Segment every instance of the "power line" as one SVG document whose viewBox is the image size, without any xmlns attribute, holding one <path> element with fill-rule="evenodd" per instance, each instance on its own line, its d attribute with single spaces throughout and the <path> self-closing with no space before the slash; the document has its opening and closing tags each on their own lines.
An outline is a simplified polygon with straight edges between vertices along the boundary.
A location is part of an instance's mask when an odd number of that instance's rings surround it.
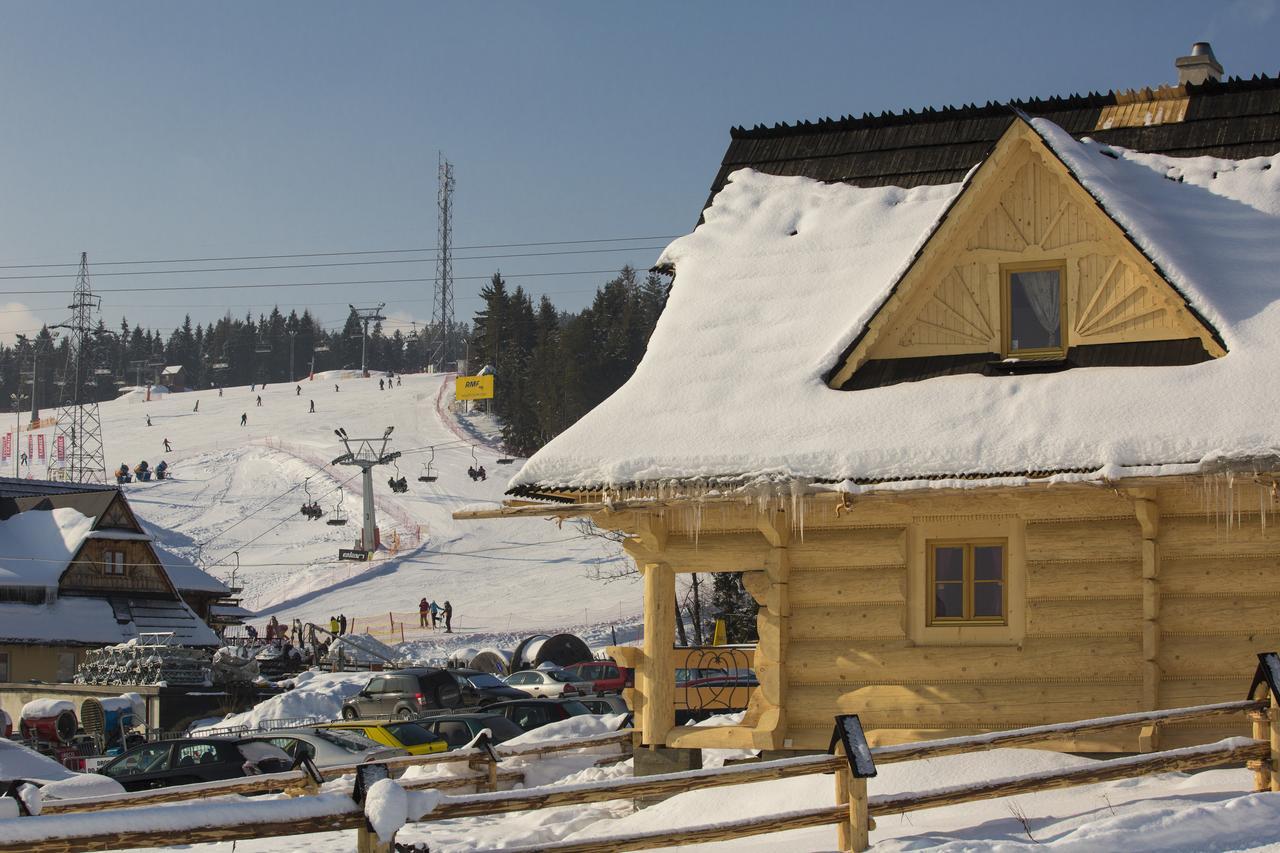
<svg viewBox="0 0 1280 853">
<path fill-rule="evenodd" d="M 349 286 L 384 284 L 419 284 L 427 282 L 434 282 L 434 278 L 405 278 L 395 279 L 272 283 L 171 285 L 156 287 L 134 287 L 97 290 L 96 293 L 145 293 L 279 288 Z M 584 275 L 601 275 L 616 274 L 620 271 L 616 269 L 514 273 L 502 273 L 503 279 L 510 279 Z M 49 291 L 41 290 L 2 290 L 0 295 L 45 295 Z M 455 276 L 453 280 L 488 280 L 492 275 L 474 275 L 470 276 Z"/>
<path fill-rule="evenodd" d="M 327 268 L 393 264 L 438 263 L 439 257 L 431 257 L 335 262 L 257 266 L 207 267 L 183 269 L 135 270 L 95 273 L 95 277 L 141 276 L 150 275 L 172 275 L 196 273 L 284 270 L 296 269 Z M 462 261 L 610 253 L 620 252 L 658 250 L 666 247 L 658 246 L 631 246 L 602 249 L 588 249 L 547 252 L 515 253 L 453 257 L 453 261 Z M 69 277 L 69 273 L 18 275 L 0 275 L 0 280 L 30 280 L 61 279 Z"/>
<path fill-rule="evenodd" d="M 306 253 L 184 258 L 102 261 L 95 261 L 95 266 L 140 265 L 167 263 L 198 263 L 232 261 L 267 260 L 411 253 L 438 252 L 437 247 L 417 247 L 415 248 L 341 251 Z M 492 244 L 480 244 L 452 247 L 459 251 L 506 248 L 523 248 L 564 245 L 584 245 L 615 242 L 628 242 L 675 239 L 682 235 L 653 235 L 649 236 Z M 78 267 L 77 263 L 0 264 L 0 269 L 25 269 Z"/>
</svg>

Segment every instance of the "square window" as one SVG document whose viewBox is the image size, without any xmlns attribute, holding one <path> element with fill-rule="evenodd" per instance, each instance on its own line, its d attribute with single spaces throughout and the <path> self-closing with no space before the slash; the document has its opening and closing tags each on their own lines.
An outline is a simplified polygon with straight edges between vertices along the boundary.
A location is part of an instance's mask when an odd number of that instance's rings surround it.
<svg viewBox="0 0 1280 853">
<path fill-rule="evenodd" d="M 929 625 L 968 623 L 1004 625 L 1007 621 L 1005 594 L 1007 578 L 1007 540 L 986 540 L 971 542 L 928 542 L 928 561 L 929 585 L 932 590 L 928 620 Z"/>
<path fill-rule="evenodd" d="M 1004 270 L 1004 310 L 1006 355 L 1052 356 L 1065 354 L 1063 329 L 1065 320 L 1065 283 L 1064 266 L 1058 264 L 1041 268 Z"/>
</svg>

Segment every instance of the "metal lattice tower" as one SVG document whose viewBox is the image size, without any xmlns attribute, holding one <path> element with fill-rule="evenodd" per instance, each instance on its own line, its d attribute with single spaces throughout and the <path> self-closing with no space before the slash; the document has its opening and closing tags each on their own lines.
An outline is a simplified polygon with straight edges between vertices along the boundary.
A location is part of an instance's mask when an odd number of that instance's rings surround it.
<svg viewBox="0 0 1280 853">
<path fill-rule="evenodd" d="M 453 166 L 443 157 L 442 151 L 439 155 L 438 174 L 438 211 L 439 223 L 438 250 L 435 291 L 432 312 L 433 337 L 428 353 L 428 360 L 437 363 L 456 360 L 456 353 L 452 258 L 452 196 L 454 188 Z"/>
<path fill-rule="evenodd" d="M 335 429 L 335 434 L 343 444 L 346 452 L 333 460 L 330 464 L 359 467 L 362 472 L 362 501 L 363 505 L 361 538 L 357 543 L 357 548 L 371 552 L 378 548 L 380 541 L 376 519 L 372 477 L 372 470 L 375 466 L 388 464 L 400 457 L 401 453 L 397 451 L 388 453 L 387 448 L 394 427 L 387 427 L 381 438 L 350 438 L 343 428 Z"/>
<path fill-rule="evenodd" d="M 87 362 L 92 352 L 90 342 L 100 301 L 91 291 L 87 265 L 87 253 L 82 252 L 73 298 L 69 307 L 72 313 L 68 321 L 56 327 L 67 330 L 68 356 L 62 377 L 61 396 L 56 422 L 57 436 L 65 445 L 65 478 L 72 482 L 105 483 L 106 479 L 101 421 L 97 400 L 87 400 L 86 388 L 93 367 Z"/>
</svg>

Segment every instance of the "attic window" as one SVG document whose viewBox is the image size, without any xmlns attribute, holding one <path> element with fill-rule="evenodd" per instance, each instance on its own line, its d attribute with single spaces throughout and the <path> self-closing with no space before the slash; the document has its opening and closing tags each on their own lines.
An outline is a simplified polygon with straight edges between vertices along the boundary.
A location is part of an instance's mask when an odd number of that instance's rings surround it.
<svg viewBox="0 0 1280 853">
<path fill-rule="evenodd" d="M 1006 357 L 1059 358 L 1065 355 L 1063 327 L 1066 312 L 1065 265 L 1061 261 L 1049 264 L 1006 266 L 1002 268 L 1003 324 L 1005 331 L 1004 340 Z"/>
<path fill-rule="evenodd" d="M 122 576 L 125 574 L 125 555 L 123 551 L 108 550 L 103 552 L 102 566 L 104 574 Z"/>
</svg>

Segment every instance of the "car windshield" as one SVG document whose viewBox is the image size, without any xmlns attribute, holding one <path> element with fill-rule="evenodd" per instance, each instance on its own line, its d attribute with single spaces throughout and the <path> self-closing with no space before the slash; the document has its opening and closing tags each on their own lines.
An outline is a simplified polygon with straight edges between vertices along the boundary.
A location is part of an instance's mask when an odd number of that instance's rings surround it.
<svg viewBox="0 0 1280 853">
<path fill-rule="evenodd" d="M 495 741 L 501 742 L 524 734 L 524 730 L 505 717 L 499 716 L 490 716 L 483 721 L 483 727 L 491 730 Z"/>
<path fill-rule="evenodd" d="M 387 725 L 387 730 L 402 744 L 406 746 L 415 746 L 432 742 L 439 739 L 422 726 L 415 723 L 392 723 Z"/>
<path fill-rule="evenodd" d="M 551 670 L 546 673 L 555 681 L 568 683 L 582 680 L 576 674 L 562 670 Z"/>
<path fill-rule="evenodd" d="M 317 729 L 315 733 L 316 737 L 323 740 L 348 752 L 359 753 L 367 750 L 379 748 L 379 744 L 359 733 L 348 731 Z"/>
<path fill-rule="evenodd" d="M 559 703 L 571 717 L 580 715 L 591 714 L 591 711 L 583 704 L 576 700 L 566 700 Z"/>
<path fill-rule="evenodd" d="M 468 680 L 473 686 L 478 688 L 499 687 L 506 686 L 504 683 L 493 675 L 485 673 L 483 674 L 469 676 Z"/>
</svg>

